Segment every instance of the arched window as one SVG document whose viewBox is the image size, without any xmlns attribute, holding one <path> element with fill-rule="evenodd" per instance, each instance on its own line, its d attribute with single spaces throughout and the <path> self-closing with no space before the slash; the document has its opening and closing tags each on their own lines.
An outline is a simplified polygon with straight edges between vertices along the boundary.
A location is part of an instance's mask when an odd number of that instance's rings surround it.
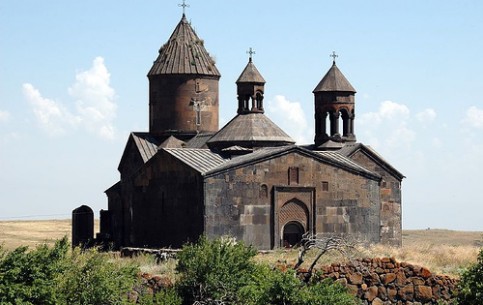
<svg viewBox="0 0 483 305">
<path fill-rule="evenodd" d="M 266 184 L 262 184 L 260 187 L 259 196 L 259 198 L 267 198 L 268 196 L 268 186 Z"/>
</svg>

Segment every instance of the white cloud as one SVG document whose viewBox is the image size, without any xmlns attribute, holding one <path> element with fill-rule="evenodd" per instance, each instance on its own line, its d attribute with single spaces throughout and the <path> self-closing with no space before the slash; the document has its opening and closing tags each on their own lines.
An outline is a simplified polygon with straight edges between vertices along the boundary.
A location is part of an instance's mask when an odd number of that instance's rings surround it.
<svg viewBox="0 0 483 305">
<path fill-rule="evenodd" d="M 10 117 L 10 113 L 8 111 L 4 111 L 0 110 L 0 123 L 6 122 L 8 121 Z"/>
<path fill-rule="evenodd" d="M 110 85 L 110 75 L 101 56 L 94 59 L 92 67 L 88 70 L 77 73 L 76 78 L 76 82 L 68 89 L 69 95 L 75 99 L 75 111 L 71 111 L 62 104 L 51 99 L 42 97 L 41 93 L 30 84 L 24 84 L 23 87 L 24 94 L 32 106 L 33 111 L 40 125 L 51 135 L 57 135 L 66 133 L 68 129 L 79 127 L 83 128 L 103 138 L 112 139 L 115 134 L 115 129 L 113 125 L 113 121 L 116 115 L 117 106 L 114 101 L 115 99 L 115 91 Z"/>
<path fill-rule="evenodd" d="M 270 100 L 266 109 L 270 118 L 274 120 L 277 124 L 280 127 L 299 144 L 307 144 L 313 142 L 313 129 L 308 126 L 307 120 L 304 112 L 299 102 L 292 102 L 282 95 L 276 95 L 273 100 Z"/>
<path fill-rule="evenodd" d="M 364 126 L 369 125 L 373 126 L 376 124 L 380 124 L 384 121 L 393 120 L 404 120 L 408 119 L 410 115 L 410 111 L 408 107 L 404 104 L 400 104 L 390 101 L 383 101 L 380 106 L 377 112 L 371 112 L 362 114 L 358 119 L 358 123 Z"/>
<path fill-rule="evenodd" d="M 396 128 L 392 130 L 386 140 L 386 144 L 393 149 L 400 148 L 410 149 L 412 144 L 416 140 L 416 135 L 414 131 L 408 128 L 405 122 L 401 122 Z"/>
<path fill-rule="evenodd" d="M 432 123 L 435 119 L 437 115 L 436 114 L 435 110 L 431 108 L 428 108 L 423 111 L 416 114 L 416 118 L 422 123 Z"/>
<path fill-rule="evenodd" d="M 361 130 L 363 141 L 367 140 L 368 144 L 381 148 L 380 145 L 385 145 L 384 150 L 391 150 L 404 148 L 409 149 L 416 138 L 416 133 L 408 127 L 408 123 L 410 120 L 410 110 L 406 105 L 397 103 L 390 101 L 383 101 L 380 106 L 377 112 L 371 112 L 362 114 L 355 122 L 357 128 L 356 133 L 357 135 L 357 130 Z"/>
<path fill-rule="evenodd" d="M 42 97 L 39 91 L 30 84 L 28 83 L 23 84 L 23 93 L 32 106 L 32 109 L 39 123 L 49 134 L 54 136 L 64 134 L 66 125 L 69 125 L 73 123 L 74 119 L 70 113 L 59 103 L 47 98 Z"/>
<path fill-rule="evenodd" d="M 115 91 L 110 85 L 110 74 L 104 64 L 104 58 L 98 57 L 93 60 L 93 65 L 90 70 L 81 72 L 76 75 L 76 81 L 73 86 L 69 88 L 69 94 L 76 99 L 76 108 L 80 122 L 84 126 L 90 131 L 96 133 L 105 138 L 114 138 L 114 127 L 112 123 L 116 115 L 117 106 L 114 101 L 115 97 Z"/>
<path fill-rule="evenodd" d="M 463 119 L 463 123 L 466 125 L 470 127 L 477 128 L 483 128 L 483 109 L 480 109 L 474 106 L 471 106 L 471 107 L 467 109 L 465 118 Z"/>
</svg>

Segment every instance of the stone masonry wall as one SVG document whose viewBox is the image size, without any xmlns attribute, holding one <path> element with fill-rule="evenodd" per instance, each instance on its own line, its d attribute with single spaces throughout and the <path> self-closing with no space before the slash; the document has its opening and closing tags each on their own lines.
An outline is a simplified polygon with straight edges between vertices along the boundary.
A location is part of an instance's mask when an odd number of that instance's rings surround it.
<svg viewBox="0 0 483 305">
<path fill-rule="evenodd" d="M 363 300 L 364 304 L 373 305 L 390 305 L 394 304 L 401 305 L 434 304 L 438 304 L 438 301 L 449 301 L 456 289 L 456 280 L 447 276 L 441 275 L 434 275 L 426 268 L 411 264 L 402 262 L 398 262 L 393 258 L 369 258 L 365 259 L 358 259 L 349 263 L 335 263 L 331 265 L 322 267 L 319 271 L 321 278 L 331 278 L 340 283 L 348 288 L 349 292 Z"/>
</svg>

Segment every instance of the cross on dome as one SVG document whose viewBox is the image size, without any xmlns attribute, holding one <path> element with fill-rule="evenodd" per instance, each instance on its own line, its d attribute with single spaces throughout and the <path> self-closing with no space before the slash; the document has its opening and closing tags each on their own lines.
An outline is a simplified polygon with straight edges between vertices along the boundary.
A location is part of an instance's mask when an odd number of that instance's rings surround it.
<svg viewBox="0 0 483 305">
<path fill-rule="evenodd" d="M 249 62 L 252 62 L 252 55 L 255 54 L 255 50 L 254 52 L 251 47 L 250 47 L 248 51 L 245 53 L 249 54 Z"/>
<path fill-rule="evenodd" d="M 333 64 L 335 64 L 335 60 L 337 56 L 338 58 L 338 56 L 335 52 L 334 50 L 331 55 L 328 55 L 333 58 Z"/>
<path fill-rule="evenodd" d="M 186 7 L 190 7 L 190 5 L 185 3 L 185 0 L 183 0 L 183 3 L 182 4 L 178 4 L 179 7 L 182 7 L 183 11 L 183 15 L 185 15 L 185 11 Z"/>
</svg>

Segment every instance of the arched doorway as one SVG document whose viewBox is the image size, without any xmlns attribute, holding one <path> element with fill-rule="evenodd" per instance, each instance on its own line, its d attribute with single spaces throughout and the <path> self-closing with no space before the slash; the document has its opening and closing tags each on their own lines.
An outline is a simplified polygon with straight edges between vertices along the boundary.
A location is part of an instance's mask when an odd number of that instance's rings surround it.
<svg viewBox="0 0 483 305">
<path fill-rule="evenodd" d="M 294 221 L 287 223 L 283 228 L 282 237 L 283 235 L 283 245 L 285 248 L 289 248 L 294 246 L 298 244 L 301 240 L 302 236 L 305 232 L 304 228 L 301 223 L 300 223 L 296 221 Z"/>
</svg>

